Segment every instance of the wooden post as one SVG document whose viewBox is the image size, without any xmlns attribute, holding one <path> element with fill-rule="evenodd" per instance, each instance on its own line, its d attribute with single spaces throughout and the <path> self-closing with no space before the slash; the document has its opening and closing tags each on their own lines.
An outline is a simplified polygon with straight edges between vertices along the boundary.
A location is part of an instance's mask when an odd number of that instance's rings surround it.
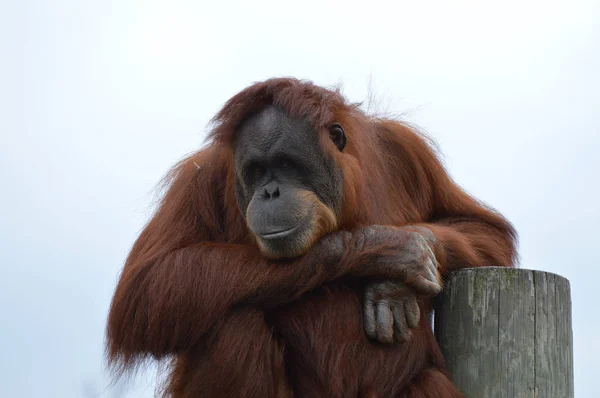
<svg viewBox="0 0 600 398">
<path fill-rule="evenodd" d="M 435 309 L 435 334 L 445 358 L 448 370 L 453 381 L 467 398 L 524 397 L 547 398 L 573 398 L 574 392 L 570 286 L 568 280 L 555 274 L 539 271 L 494 267 L 483 267 L 466 269 L 452 273 L 445 282 L 445 290 L 440 296 Z"/>
</svg>

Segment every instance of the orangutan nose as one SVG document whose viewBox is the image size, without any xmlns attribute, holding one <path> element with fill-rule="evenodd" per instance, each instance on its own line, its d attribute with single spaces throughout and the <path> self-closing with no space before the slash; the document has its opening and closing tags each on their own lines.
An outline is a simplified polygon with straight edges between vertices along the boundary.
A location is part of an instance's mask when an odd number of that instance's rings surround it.
<svg viewBox="0 0 600 398">
<path fill-rule="evenodd" d="M 280 192 L 279 187 L 277 183 L 271 182 L 264 187 L 263 197 L 266 199 L 274 199 L 279 198 L 280 194 Z"/>
</svg>

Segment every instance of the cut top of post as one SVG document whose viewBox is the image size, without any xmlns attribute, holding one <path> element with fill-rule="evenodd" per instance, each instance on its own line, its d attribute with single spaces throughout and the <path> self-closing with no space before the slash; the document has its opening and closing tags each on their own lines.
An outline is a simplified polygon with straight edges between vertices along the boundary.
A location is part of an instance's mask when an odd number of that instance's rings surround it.
<svg viewBox="0 0 600 398">
<path fill-rule="evenodd" d="M 495 267 L 481 267 L 461 270 L 450 274 L 446 280 L 444 292 L 440 296 L 435 309 L 435 333 L 445 358 L 450 375 L 457 386 L 468 397 L 574 397 L 570 285 L 567 279 L 553 273 L 523 269 Z"/>
</svg>

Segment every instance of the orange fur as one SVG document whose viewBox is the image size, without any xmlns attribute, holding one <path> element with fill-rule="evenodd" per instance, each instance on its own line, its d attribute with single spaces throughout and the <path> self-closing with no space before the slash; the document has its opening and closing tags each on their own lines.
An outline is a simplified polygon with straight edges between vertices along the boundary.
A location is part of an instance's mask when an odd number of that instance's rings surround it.
<svg viewBox="0 0 600 398">
<path fill-rule="evenodd" d="M 348 230 L 373 224 L 423 227 L 433 232 L 432 246 L 439 262 L 442 278 L 451 269 L 488 265 L 511 266 L 516 262 L 515 230 L 501 215 L 479 203 L 454 183 L 444 169 L 427 139 L 404 123 L 368 116 L 356 105 L 347 103 L 340 93 L 293 79 L 273 79 L 253 85 L 233 97 L 214 118 L 215 125 L 205 148 L 183 160 L 167 177 L 168 189 L 158 209 L 130 251 L 113 299 L 107 326 L 108 361 L 119 370 L 129 369 L 147 358 L 174 358 L 173 371 L 166 394 L 179 397 L 212 396 L 266 397 L 283 396 L 456 397 L 460 395 L 443 373 L 443 359 L 425 315 L 410 343 L 386 347 L 369 342 L 364 335 L 362 321 L 361 286 L 319 263 L 311 265 L 302 258 L 280 265 L 268 261 L 248 240 L 249 230 L 235 200 L 231 142 L 236 128 L 246 115 L 271 103 L 285 110 L 290 116 L 307 118 L 321 134 L 321 144 L 343 172 L 343 207 L 338 218 L 307 193 L 306 200 L 317 205 L 319 219 L 314 219 L 314 239 L 337 229 Z M 334 121 L 344 125 L 349 143 L 341 154 L 327 138 L 327 126 Z M 345 267 L 360 266 L 365 253 L 346 253 Z M 427 314 L 431 304 L 423 300 L 420 313 Z"/>
</svg>

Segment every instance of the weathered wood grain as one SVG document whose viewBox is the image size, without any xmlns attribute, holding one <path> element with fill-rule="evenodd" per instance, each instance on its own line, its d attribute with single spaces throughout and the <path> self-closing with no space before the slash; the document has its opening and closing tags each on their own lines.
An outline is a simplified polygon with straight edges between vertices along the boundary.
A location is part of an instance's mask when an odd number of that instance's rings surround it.
<svg viewBox="0 0 600 398">
<path fill-rule="evenodd" d="M 435 333 L 446 360 L 447 367 L 454 382 L 468 398 L 522 397 L 549 398 L 574 397 L 573 384 L 572 336 L 570 288 L 568 280 L 555 274 L 539 271 L 493 267 L 482 267 L 462 270 L 451 274 L 445 282 L 445 289 L 438 299 L 435 311 Z"/>
</svg>

